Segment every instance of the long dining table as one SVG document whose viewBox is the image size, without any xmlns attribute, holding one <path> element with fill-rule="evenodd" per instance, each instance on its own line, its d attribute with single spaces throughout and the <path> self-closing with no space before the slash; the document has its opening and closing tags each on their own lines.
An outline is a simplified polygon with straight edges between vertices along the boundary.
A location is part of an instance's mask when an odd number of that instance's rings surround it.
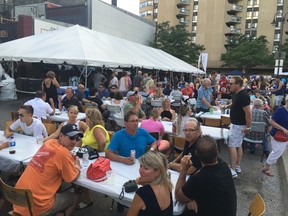
<svg viewBox="0 0 288 216">
<path fill-rule="evenodd" d="M 51 116 L 49 115 L 48 114 L 47 118 L 50 119 L 55 122 L 64 122 L 68 120 L 69 119 L 68 116 L 67 111 L 63 112 L 58 109 L 56 109 L 55 112 L 55 114 Z M 86 114 L 81 112 L 79 112 L 77 118 L 77 120 L 84 120 L 86 118 Z"/>
<path fill-rule="evenodd" d="M 35 137 L 15 133 L 13 136 L 16 142 L 16 146 L 14 147 L 9 147 L 1 150 L 0 153 L 0 169 L 1 171 L 12 172 L 16 172 L 23 167 L 23 165 L 27 164 L 41 146 L 43 144 L 37 144 L 36 139 Z M 8 140 L 4 135 L 4 131 L 0 131 L 0 143 L 7 141 L 9 141 L 9 137 Z M 15 151 L 15 153 L 11 154 L 11 151 Z"/>
<path fill-rule="evenodd" d="M 222 139 L 227 140 L 228 138 L 229 133 L 229 129 L 206 126 L 201 125 L 203 135 L 209 135 L 213 137 L 215 139 Z M 164 125 L 164 129 L 166 133 L 171 134 L 173 133 L 172 128 L 173 126 L 171 121 L 162 121 L 160 122 Z M 139 127 L 141 124 L 142 123 L 139 123 Z"/>
<path fill-rule="evenodd" d="M 95 182 L 87 178 L 86 174 L 88 167 L 82 168 L 81 173 L 78 179 L 74 183 L 78 185 L 82 186 L 96 192 L 102 193 L 107 195 L 123 205 L 129 207 L 134 197 L 135 192 L 129 193 L 124 192 L 124 196 L 123 199 L 119 199 L 119 196 L 122 190 L 122 187 L 124 183 L 130 180 L 136 179 L 139 175 L 139 163 L 136 158 L 134 165 L 127 165 L 122 163 L 111 161 L 110 164 L 112 169 L 107 176 L 107 180 L 100 182 Z M 183 212 L 185 208 L 185 204 L 179 202 L 175 200 L 174 191 L 179 174 L 180 173 L 170 170 L 169 170 L 171 178 L 172 184 L 175 186 L 172 192 L 173 196 L 173 215 L 179 215 Z M 88 162 L 92 163 L 96 160 L 91 160 Z M 101 154 L 104 156 L 104 153 Z"/>
</svg>

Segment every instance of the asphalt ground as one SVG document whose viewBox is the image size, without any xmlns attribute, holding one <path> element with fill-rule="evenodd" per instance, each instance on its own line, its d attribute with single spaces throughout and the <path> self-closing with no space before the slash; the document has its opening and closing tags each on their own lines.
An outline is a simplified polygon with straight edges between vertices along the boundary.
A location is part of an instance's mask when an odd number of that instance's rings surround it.
<svg viewBox="0 0 288 216">
<path fill-rule="evenodd" d="M 243 216 L 248 214 L 248 209 L 251 201 L 255 193 L 259 192 L 262 196 L 266 204 L 266 211 L 264 215 L 271 216 L 288 216 L 287 190 L 288 156 L 288 152 L 286 151 L 282 158 L 279 159 L 276 165 L 272 166 L 274 177 L 268 177 L 261 172 L 265 159 L 263 163 L 260 162 L 261 156 L 261 150 L 257 150 L 252 156 L 247 149 L 245 149 L 241 166 L 242 171 L 234 181 L 237 193 L 237 216 Z M 112 211 L 110 210 L 112 199 L 102 194 L 93 192 L 93 205 L 83 210 L 74 212 L 72 216 L 92 216 L 96 215 L 103 216 L 126 215 L 127 209 L 121 214 L 117 213 L 116 208 L 116 202 L 114 205 Z M 4 130 L 5 122 L 11 119 L 10 114 L 11 111 L 17 111 L 20 105 L 29 99 L 34 97 L 31 95 L 18 94 L 18 99 L 15 101 L 0 101 L 0 130 Z M 229 161 L 228 157 L 227 148 L 225 144 L 221 146 L 220 158 L 221 156 L 225 161 Z"/>
</svg>

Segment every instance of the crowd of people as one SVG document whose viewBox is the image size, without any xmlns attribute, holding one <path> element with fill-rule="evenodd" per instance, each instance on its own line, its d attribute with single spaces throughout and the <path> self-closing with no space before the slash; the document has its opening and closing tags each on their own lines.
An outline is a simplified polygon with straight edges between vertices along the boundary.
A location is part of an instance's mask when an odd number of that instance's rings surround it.
<svg viewBox="0 0 288 216">
<path fill-rule="evenodd" d="M 129 165 L 134 164 L 135 159 L 139 159 L 140 165 L 139 171 L 140 177 L 135 181 L 144 187 L 138 189 L 128 211 L 128 216 L 139 215 L 173 215 L 172 187 L 175 187 L 175 196 L 177 200 L 186 204 L 184 215 L 191 215 L 191 211 L 204 215 L 236 215 L 236 192 L 232 178 L 237 178 L 241 170 L 241 163 L 243 152 L 242 145 L 244 136 L 261 136 L 251 130 L 251 122 L 265 122 L 267 131 L 262 135 L 264 152 L 268 158 L 262 171 L 266 175 L 273 176 L 270 166 L 276 163 L 277 159 L 282 155 L 288 142 L 283 143 L 273 138 L 277 130 L 281 130 L 284 134 L 288 136 L 288 96 L 285 97 L 287 83 L 278 76 L 272 81 L 262 77 L 232 77 L 227 79 L 225 75 L 212 72 L 209 77 L 197 77 L 194 82 L 182 82 L 177 76 L 171 81 L 166 75 L 164 81 L 160 82 L 157 77 L 140 71 L 132 78 L 130 72 L 123 72 L 118 81 L 118 72 L 113 72 L 110 81 L 98 71 L 93 77 L 94 86 L 90 90 L 90 96 L 85 95 L 85 88 L 84 84 L 79 84 L 75 93 L 72 88 L 67 88 L 64 96 L 57 96 L 58 83 L 53 72 L 49 71 L 34 99 L 26 102 L 18 111 L 19 119 L 5 130 L 5 136 L 11 137 L 17 128 L 21 128 L 24 134 L 36 137 L 44 136 L 44 144 L 29 163 L 16 185 L 17 188 L 28 188 L 32 190 L 35 204 L 33 211 L 38 214 L 49 215 L 54 214 L 59 211 L 65 211 L 66 215 L 70 215 L 75 208 L 82 209 L 90 206 L 92 202 L 88 189 L 84 189 L 83 196 L 57 192 L 63 179 L 68 182 L 72 182 L 80 175 L 80 160 L 69 153 L 75 146 L 82 147 L 87 145 L 100 152 L 104 152 L 107 159 Z M 229 109 L 231 122 L 228 141 L 229 165 L 220 158 L 216 142 L 212 137 L 202 134 L 201 125 L 201 119 L 196 119 L 193 114 L 212 110 Z M 120 106 L 123 111 L 125 128 L 117 131 L 109 131 L 106 125 L 110 114 L 102 100 L 108 100 L 114 105 Z M 173 144 L 166 137 L 162 121 L 171 121 L 173 133 L 185 139 L 184 150 L 175 158 L 169 161 Z M 55 113 L 55 108 L 62 110 L 67 109 L 68 120 L 60 124 L 55 132 L 49 136 L 41 120 Z M 143 107 L 144 101 L 159 99 L 163 99 L 161 108 Z M 171 169 L 179 172 L 179 177 L 176 185 L 172 185 L 166 170 Z M 77 120 L 77 112 L 84 112 L 83 105 L 87 106 L 85 122 Z M 176 109 L 170 101 L 175 97 L 182 97 L 180 108 Z M 22 214 L 27 209 L 14 206 L 15 211 Z M 190 98 L 195 98 L 196 102 L 194 108 L 189 102 Z M 270 127 L 271 153 L 267 137 Z M 123 206 L 118 203 L 118 210 L 122 212 Z M 135 158 L 131 154 L 131 150 L 136 150 Z M 255 151 L 255 146 L 251 145 L 250 152 Z M 2 144 L 0 149 L 7 146 Z M 186 175 L 190 176 L 186 182 Z M 156 132 L 156 137 L 151 134 Z M 226 99 L 224 104 L 222 99 Z"/>
</svg>

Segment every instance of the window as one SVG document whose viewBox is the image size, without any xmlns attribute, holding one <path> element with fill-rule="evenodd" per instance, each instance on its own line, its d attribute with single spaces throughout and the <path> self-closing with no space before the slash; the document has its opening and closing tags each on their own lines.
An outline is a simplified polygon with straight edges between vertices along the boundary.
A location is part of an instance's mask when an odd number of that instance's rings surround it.
<svg viewBox="0 0 288 216">
<path fill-rule="evenodd" d="M 154 10 L 154 14 L 157 14 L 158 12 L 158 8 L 155 8 Z"/>
<path fill-rule="evenodd" d="M 251 18 L 252 16 L 252 12 L 250 11 L 251 12 L 247 12 L 246 17 L 247 18 Z"/>
<path fill-rule="evenodd" d="M 196 11 L 194 10 L 198 11 L 198 5 L 194 5 L 193 10 Z"/>
<path fill-rule="evenodd" d="M 280 34 L 278 33 L 274 35 L 274 39 L 275 41 L 279 41 L 280 39 Z"/>
<path fill-rule="evenodd" d="M 138 7 L 142 8 L 153 5 L 153 1 L 147 1 L 140 3 L 140 6 Z"/>
<path fill-rule="evenodd" d="M 253 18 L 258 18 L 259 11 L 258 13 L 258 11 L 254 11 L 253 14 Z"/>
<path fill-rule="evenodd" d="M 196 32 L 197 31 L 197 27 L 198 26 L 194 25 L 192 27 L 192 32 Z"/>
<path fill-rule="evenodd" d="M 277 0 L 277 4 L 279 5 L 283 5 L 283 0 Z"/>
<path fill-rule="evenodd" d="M 193 16 L 192 20 L 193 22 L 197 22 L 197 16 Z"/>
<path fill-rule="evenodd" d="M 191 37 L 192 43 L 196 43 L 196 36 L 193 36 Z"/>
</svg>

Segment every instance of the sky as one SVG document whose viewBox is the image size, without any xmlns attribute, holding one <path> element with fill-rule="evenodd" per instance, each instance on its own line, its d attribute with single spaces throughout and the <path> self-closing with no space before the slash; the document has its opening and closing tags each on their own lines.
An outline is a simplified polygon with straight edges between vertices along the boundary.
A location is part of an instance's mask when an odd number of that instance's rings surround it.
<svg viewBox="0 0 288 216">
<path fill-rule="evenodd" d="M 117 5 L 118 7 L 133 13 L 137 15 L 139 15 L 139 0 L 117 0 Z M 110 0 L 101 0 L 101 1 L 111 4 L 112 1 Z"/>
</svg>

